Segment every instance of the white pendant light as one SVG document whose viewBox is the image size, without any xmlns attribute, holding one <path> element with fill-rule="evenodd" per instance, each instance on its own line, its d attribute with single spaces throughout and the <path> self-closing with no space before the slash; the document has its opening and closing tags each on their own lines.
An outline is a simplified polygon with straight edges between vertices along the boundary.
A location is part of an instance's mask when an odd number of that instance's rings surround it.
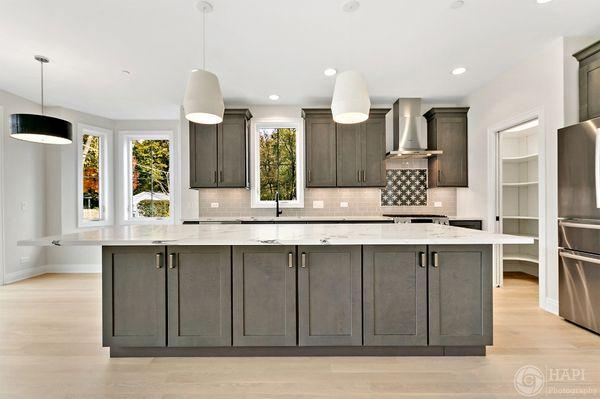
<svg viewBox="0 0 600 399">
<path fill-rule="evenodd" d="M 202 69 L 195 69 L 191 72 L 186 89 L 183 104 L 186 119 L 199 124 L 217 124 L 223 122 L 224 104 L 218 77 L 214 74 L 205 70 L 206 61 L 205 50 L 205 17 L 207 13 L 212 12 L 213 8 L 210 3 L 203 1 L 199 1 L 196 6 L 203 14 L 203 65 Z"/>
<path fill-rule="evenodd" d="M 331 107 L 334 121 L 343 124 L 353 124 L 362 122 L 368 119 L 371 104 L 366 83 L 361 74 L 353 70 L 349 70 L 338 74 L 336 79 Z"/>
</svg>

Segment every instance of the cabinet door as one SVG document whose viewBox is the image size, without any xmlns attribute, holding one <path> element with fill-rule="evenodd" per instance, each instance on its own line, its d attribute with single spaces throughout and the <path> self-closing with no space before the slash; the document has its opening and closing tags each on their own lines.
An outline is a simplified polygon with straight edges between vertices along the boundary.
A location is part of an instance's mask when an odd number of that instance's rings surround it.
<svg viewBox="0 0 600 399">
<path fill-rule="evenodd" d="M 600 59 L 596 59 L 588 63 L 580 68 L 579 75 L 580 111 L 580 121 L 584 121 L 595 118 L 600 117 Z"/>
<path fill-rule="evenodd" d="M 467 121 L 466 117 L 440 117 L 437 121 L 437 149 L 443 150 L 443 154 L 436 157 L 438 161 L 437 170 L 437 187 L 468 187 L 467 142 Z"/>
<path fill-rule="evenodd" d="M 425 246 L 363 246 L 363 289 L 364 345 L 373 346 L 427 346 L 427 267 Z"/>
<path fill-rule="evenodd" d="M 362 186 L 362 144 L 361 140 L 363 135 L 364 124 L 336 124 L 336 139 L 337 175 L 337 187 L 351 187 Z"/>
<path fill-rule="evenodd" d="M 307 116 L 305 120 L 306 154 L 306 187 L 336 187 L 336 148 L 335 125 L 332 116 Z"/>
<path fill-rule="evenodd" d="M 244 117 L 236 115 L 232 116 L 225 115 L 223 122 L 218 126 L 218 187 L 238 187 L 242 188 L 246 186 L 246 121 Z"/>
<path fill-rule="evenodd" d="M 364 128 L 363 141 L 361 146 L 362 150 L 362 155 L 363 185 L 370 187 L 386 187 L 385 170 L 385 117 L 372 117 L 364 123 Z"/>
<path fill-rule="evenodd" d="M 293 246 L 242 246 L 233 248 L 233 346 L 296 346 L 296 289 L 295 250 Z"/>
<path fill-rule="evenodd" d="M 217 125 L 210 125 L 198 124 L 190 122 L 190 187 L 194 188 L 217 187 L 218 174 L 217 155 Z"/>
<path fill-rule="evenodd" d="M 176 347 L 221 346 L 231 346 L 231 248 L 227 246 L 202 246 L 180 247 L 168 247 L 167 255 L 168 275 L 168 311 L 169 327 L 168 345 Z"/>
<path fill-rule="evenodd" d="M 447 245 L 443 246 L 429 246 L 429 345 L 470 346 L 491 345 L 493 340 L 492 325 L 492 245 Z"/>
<path fill-rule="evenodd" d="M 103 247 L 102 253 L 103 317 L 103 346 L 161 347 L 166 345 L 166 274 L 164 264 L 165 247 L 146 247 Z"/>
<path fill-rule="evenodd" d="M 299 248 L 300 266 L 298 270 L 298 324 L 299 346 L 350 346 L 362 344 L 361 246 L 309 246 Z"/>
</svg>

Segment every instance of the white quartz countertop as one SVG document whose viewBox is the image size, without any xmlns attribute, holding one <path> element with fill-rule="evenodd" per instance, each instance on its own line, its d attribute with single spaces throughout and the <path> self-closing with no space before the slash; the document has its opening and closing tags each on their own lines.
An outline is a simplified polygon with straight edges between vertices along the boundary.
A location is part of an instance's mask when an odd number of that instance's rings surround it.
<svg viewBox="0 0 600 399">
<path fill-rule="evenodd" d="M 524 244 L 533 243 L 533 238 L 490 233 L 449 226 L 430 224 L 372 224 L 211 224 L 189 225 L 159 225 L 155 226 L 141 225 L 110 227 L 86 230 L 71 234 L 18 241 L 20 246 L 103 246 L 152 245 L 362 245 L 443 244 Z"/>
<path fill-rule="evenodd" d="M 290 221 L 294 222 L 313 221 L 317 222 L 322 221 L 377 221 L 388 222 L 394 219 L 390 217 L 380 216 L 282 216 L 278 217 L 272 216 L 234 216 L 230 217 L 207 217 L 187 218 L 183 221 L 206 223 L 230 222 L 230 223 L 251 221 L 268 222 L 273 221 L 286 222 Z"/>
</svg>

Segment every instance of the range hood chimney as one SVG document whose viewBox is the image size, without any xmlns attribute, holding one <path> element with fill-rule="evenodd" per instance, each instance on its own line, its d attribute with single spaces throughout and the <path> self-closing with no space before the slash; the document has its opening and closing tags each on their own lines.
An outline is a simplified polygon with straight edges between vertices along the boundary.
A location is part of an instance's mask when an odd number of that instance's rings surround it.
<svg viewBox="0 0 600 399">
<path fill-rule="evenodd" d="M 420 137 L 420 129 L 422 121 L 421 110 L 421 98 L 407 98 L 405 99 L 399 99 L 394 103 L 392 108 L 386 115 L 386 145 L 387 159 L 402 158 L 426 158 L 435 155 L 443 154 L 441 150 L 428 150 L 425 143 L 425 140 Z"/>
</svg>

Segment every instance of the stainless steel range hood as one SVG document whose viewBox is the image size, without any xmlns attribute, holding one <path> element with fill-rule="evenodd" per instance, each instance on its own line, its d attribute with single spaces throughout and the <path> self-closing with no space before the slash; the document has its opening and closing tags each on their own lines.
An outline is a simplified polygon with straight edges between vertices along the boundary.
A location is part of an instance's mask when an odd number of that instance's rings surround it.
<svg viewBox="0 0 600 399">
<path fill-rule="evenodd" d="M 386 145 L 387 159 L 402 158 L 426 158 L 435 155 L 443 154 L 441 150 L 430 150 L 426 148 L 425 139 L 421 138 L 420 132 L 422 120 L 421 111 L 421 98 L 407 98 L 405 99 L 399 99 L 394 103 L 392 108 L 386 115 Z"/>
</svg>

